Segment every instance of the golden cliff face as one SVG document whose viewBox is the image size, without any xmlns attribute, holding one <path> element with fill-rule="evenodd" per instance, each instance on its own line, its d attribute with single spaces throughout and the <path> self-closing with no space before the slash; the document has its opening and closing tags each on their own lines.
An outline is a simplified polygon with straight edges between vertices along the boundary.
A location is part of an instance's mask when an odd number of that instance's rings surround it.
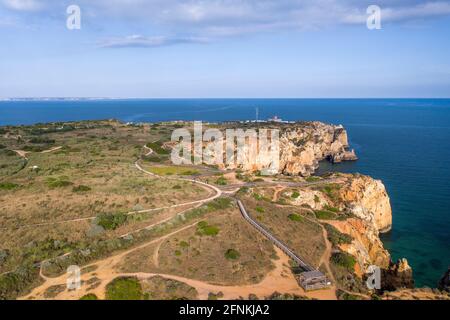
<svg viewBox="0 0 450 320">
<path fill-rule="evenodd" d="M 353 150 L 348 150 L 348 140 L 347 133 L 343 127 L 317 122 L 304 122 L 293 124 L 280 124 L 275 126 L 268 123 L 268 127 L 276 128 L 280 130 L 280 136 L 279 173 L 294 176 L 302 176 L 307 177 L 313 174 L 318 167 L 320 161 L 326 159 L 335 162 L 358 160 Z M 257 145 L 252 145 L 248 142 L 243 146 L 241 155 L 244 160 L 243 164 L 225 163 L 218 166 L 222 169 L 239 169 L 245 171 L 258 171 L 266 169 L 264 166 L 274 160 L 264 155 L 260 155 L 258 164 L 250 160 L 250 154 L 257 149 Z M 213 148 L 210 147 L 208 142 L 204 142 L 205 147 L 203 151 L 209 157 L 213 157 Z M 225 154 L 226 146 L 225 141 L 223 141 L 223 149 Z"/>
<path fill-rule="evenodd" d="M 389 197 L 383 184 L 380 180 L 375 180 L 367 176 L 357 175 L 347 183 L 340 189 L 340 197 L 347 205 L 350 211 L 356 216 L 366 221 L 381 233 L 389 231 L 392 225 L 392 211 Z"/>
<path fill-rule="evenodd" d="M 376 265 L 384 268 L 388 268 L 391 260 L 389 252 L 385 250 L 379 237 L 379 233 L 389 231 L 392 225 L 392 211 L 389 197 L 383 184 L 380 180 L 376 180 L 370 177 L 357 174 L 353 175 L 343 175 L 339 175 L 346 178 L 345 183 L 342 184 L 338 192 L 338 200 L 347 212 L 351 213 L 354 217 L 343 221 L 338 221 L 333 224 L 338 230 L 353 237 L 354 241 L 348 245 L 343 245 L 341 249 L 355 256 L 358 262 L 360 268 L 363 272 L 370 265 Z"/>
<path fill-rule="evenodd" d="M 318 167 L 320 161 L 326 159 L 337 162 L 352 160 L 358 159 L 353 151 L 348 151 L 348 138 L 347 133 L 343 127 L 316 122 L 310 122 L 287 129 L 281 133 L 280 142 L 280 173 L 288 175 L 293 175 L 310 176 Z"/>
</svg>

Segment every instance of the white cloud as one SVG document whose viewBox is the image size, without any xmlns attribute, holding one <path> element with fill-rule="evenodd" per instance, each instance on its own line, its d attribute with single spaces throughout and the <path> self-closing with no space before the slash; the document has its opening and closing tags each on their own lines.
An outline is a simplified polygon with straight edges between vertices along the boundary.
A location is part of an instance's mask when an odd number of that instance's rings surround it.
<svg viewBox="0 0 450 320">
<path fill-rule="evenodd" d="M 20 11 L 34 11 L 39 9 L 42 7 L 42 3 L 40 1 L 36 0 L 2 0 L 3 3 L 7 8 Z"/>
<path fill-rule="evenodd" d="M 81 8 L 84 19 L 99 29 L 108 29 L 110 23 L 136 28 L 139 33 L 152 29 L 164 34 L 175 35 L 195 35 L 190 38 L 172 36 L 143 38 L 134 38 L 128 37 L 104 40 L 104 46 L 119 47 L 120 43 L 145 47 L 153 47 L 177 43 L 194 42 L 196 38 L 215 38 L 253 33 L 262 33 L 280 30 L 293 30 L 318 29 L 343 24 L 360 24 L 365 27 L 367 17 L 366 10 L 369 5 L 376 4 L 382 8 L 382 23 L 424 19 L 450 15 L 450 0 L 436 0 L 432 1 L 420 0 L 94 0 L 77 0 L 76 2 Z M 16 10 L 16 14 L 25 11 L 35 16 L 34 22 L 52 17 L 60 17 L 64 12 L 64 6 L 72 4 L 73 0 L 0 0 L 0 5 Z"/>
<path fill-rule="evenodd" d="M 381 15 L 382 21 L 387 22 L 391 22 L 407 20 L 422 19 L 439 16 L 443 16 L 450 15 L 450 3 L 446 2 L 427 2 L 429 3 L 418 4 L 411 6 L 396 8 L 385 7 L 385 8 L 381 7 Z M 363 12 L 355 10 L 353 12 L 345 16 L 342 20 L 345 23 L 363 23 L 367 20 L 367 15 Z"/>
<path fill-rule="evenodd" d="M 131 35 L 131 36 L 106 39 L 99 42 L 97 46 L 104 48 L 116 48 L 135 47 L 139 47 L 146 48 L 167 46 L 176 44 L 189 43 L 206 43 L 208 39 L 189 37 L 168 37 L 164 36 L 146 37 L 139 35 Z"/>
</svg>

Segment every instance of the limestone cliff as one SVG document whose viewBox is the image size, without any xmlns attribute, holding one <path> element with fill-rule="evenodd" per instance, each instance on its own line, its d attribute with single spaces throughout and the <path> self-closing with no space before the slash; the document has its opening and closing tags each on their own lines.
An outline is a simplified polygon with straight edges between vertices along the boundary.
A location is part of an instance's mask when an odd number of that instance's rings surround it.
<svg viewBox="0 0 450 320">
<path fill-rule="evenodd" d="M 314 210 L 329 210 L 338 211 L 336 219 L 325 221 L 333 226 L 340 232 L 351 236 L 351 243 L 344 243 L 339 245 L 339 249 L 354 256 L 357 262 L 355 266 L 355 273 L 362 277 L 369 265 L 377 265 L 383 269 L 383 276 L 386 280 L 383 284 L 384 288 L 389 289 L 400 287 L 409 288 L 413 286 L 412 271 L 406 260 L 402 259 L 396 263 L 392 263 L 389 252 L 385 249 L 379 237 L 379 233 L 388 231 L 392 225 L 392 212 L 389 197 L 382 182 L 367 176 L 356 174 L 339 174 L 327 176 L 329 184 L 298 188 L 296 199 L 292 199 L 292 192 L 286 192 L 288 203 L 299 206 L 306 205 Z"/>
<path fill-rule="evenodd" d="M 334 162 L 338 162 L 358 159 L 353 151 L 348 150 L 349 144 L 346 130 L 341 126 L 330 125 L 319 122 L 309 122 L 284 129 L 281 133 L 280 140 L 280 172 L 287 175 L 295 175 L 308 176 L 314 173 L 318 166 L 320 161 L 326 159 Z"/>
<path fill-rule="evenodd" d="M 340 162 L 344 161 L 357 160 L 356 154 L 353 150 L 349 150 L 348 136 L 346 130 L 341 126 L 326 124 L 319 122 L 300 122 L 292 124 L 268 124 L 260 128 L 273 129 L 277 129 L 280 131 L 279 142 L 280 140 L 279 169 L 277 173 L 288 175 L 308 177 L 315 172 L 319 165 L 319 161 L 326 159 L 333 162 Z M 258 161 L 252 161 L 250 154 L 256 151 L 258 147 L 247 140 L 241 150 L 242 163 L 238 164 L 234 163 L 226 163 L 218 165 L 222 169 L 239 169 L 245 171 L 256 171 L 266 169 L 271 161 L 267 156 L 262 155 L 258 156 Z M 203 151 L 203 155 L 209 158 L 214 158 L 214 148 L 210 147 L 211 142 L 203 142 L 204 147 Z M 223 149 L 225 155 L 226 145 L 225 140 L 223 143 Z"/>
</svg>

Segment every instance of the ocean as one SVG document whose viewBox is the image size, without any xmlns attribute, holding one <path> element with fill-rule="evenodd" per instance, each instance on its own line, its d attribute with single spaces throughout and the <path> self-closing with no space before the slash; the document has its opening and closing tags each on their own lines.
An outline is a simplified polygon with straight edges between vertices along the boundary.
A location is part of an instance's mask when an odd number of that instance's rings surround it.
<svg viewBox="0 0 450 320">
<path fill-rule="evenodd" d="M 116 118 L 126 122 L 152 122 L 172 120 L 189 120 L 222 121 L 255 119 L 257 107 L 260 119 L 266 119 L 275 115 L 285 120 L 314 120 L 344 125 L 348 132 L 351 146 L 356 150 L 360 160 L 336 165 L 322 163 L 320 171 L 331 170 L 366 174 L 383 181 L 389 193 L 393 210 L 393 229 L 381 238 L 394 259 L 406 257 L 413 268 L 417 286 L 435 287 L 439 279 L 450 265 L 450 166 L 448 162 L 450 158 L 450 99 L 178 99 L 151 100 L 60 101 L 0 101 L 0 125 L 16 125 L 63 121 Z"/>
</svg>

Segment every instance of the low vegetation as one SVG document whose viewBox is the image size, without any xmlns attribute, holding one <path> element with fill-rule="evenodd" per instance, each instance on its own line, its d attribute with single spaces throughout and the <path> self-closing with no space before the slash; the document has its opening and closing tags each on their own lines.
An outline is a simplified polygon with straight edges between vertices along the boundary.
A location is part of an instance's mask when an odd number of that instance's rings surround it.
<svg viewBox="0 0 450 320">
<path fill-rule="evenodd" d="M 316 218 L 320 220 L 332 220 L 336 218 L 336 214 L 330 211 L 324 210 L 316 210 L 315 213 Z"/>
<path fill-rule="evenodd" d="M 333 226 L 329 224 L 324 224 L 325 230 L 326 228 L 328 240 L 332 243 L 333 246 L 336 247 L 342 244 L 351 244 L 353 239 L 351 236 L 340 232 Z"/>
<path fill-rule="evenodd" d="M 301 215 L 293 213 L 294 214 L 289 214 L 288 216 L 289 220 L 299 222 L 303 222 L 304 220 L 304 219 Z"/>
<path fill-rule="evenodd" d="M 351 255 L 347 253 L 343 252 L 334 252 L 331 257 L 331 261 L 335 264 L 344 268 L 349 271 L 353 272 L 356 263 L 356 259 Z"/>
<path fill-rule="evenodd" d="M 240 254 L 237 250 L 233 249 L 228 249 L 225 253 L 225 258 L 229 260 L 235 260 L 239 259 L 240 255 Z"/>
<path fill-rule="evenodd" d="M 121 277 L 115 279 L 106 286 L 106 300 L 142 300 L 144 296 L 143 294 L 142 287 L 138 279 L 134 277 Z"/>
<path fill-rule="evenodd" d="M 126 222 L 128 217 L 126 214 L 122 213 L 117 213 L 113 214 L 103 214 L 99 215 L 96 219 L 96 224 L 100 226 L 106 230 L 115 230 Z"/>
<path fill-rule="evenodd" d="M 218 227 L 209 225 L 206 221 L 202 221 L 197 224 L 197 234 L 201 235 L 202 236 L 215 236 L 219 233 L 220 229 Z"/>
</svg>

